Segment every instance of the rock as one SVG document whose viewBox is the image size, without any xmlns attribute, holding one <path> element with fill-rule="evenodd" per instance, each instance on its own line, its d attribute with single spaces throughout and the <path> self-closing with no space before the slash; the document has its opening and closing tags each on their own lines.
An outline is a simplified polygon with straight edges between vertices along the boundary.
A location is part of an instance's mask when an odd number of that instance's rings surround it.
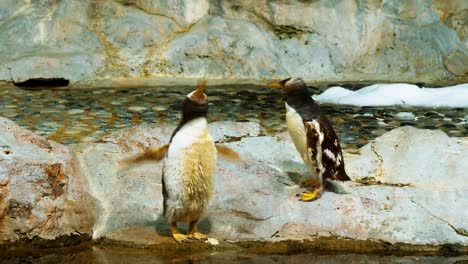
<svg viewBox="0 0 468 264">
<path fill-rule="evenodd" d="M 326 190 L 318 200 L 309 203 L 299 202 L 295 195 L 304 190 L 297 185 L 310 174 L 303 164 L 289 137 L 282 135 L 277 137 L 263 136 L 257 126 L 247 123 L 216 122 L 209 126 L 214 135 L 234 131 L 226 128 L 244 126 L 236 131 L 225 144 L 238 152 L 243 161 L 233 163 L 220 159 L 215 177 L 215 192 L 204 217 L 200 220 L 199 228 L 210 236 L 222 241 L 238 242 L 243 241 L 266 241 L 273 242 L 338 238 L 350 241 L 379 241 L 390 244 L 398 243 L 423 246 L 459 245 L 468 246 L 466 231 L 467 216 L 462 207 L 467 204 L 468 198 L 463 195 L 466 191 L 466 160 L 467 144 L 459 144 L 441 132 L 408 128 L 396 129 L 384 135 L 362 149 L 360 155 L 346 155 L 347 172 L 355 179 L 369 177 L 379 172 L 379 157 L 383 158 L 385 167 L 383 176 L 374 176 L 378 181 L 370 181 L 365 185 L 354 182 L 338 183 L 348 194 L 337 194 Z M 173 128 L 159 128 L 141 126 L 106 137 L 100 143 L 74 146 L 84 171 L 91 184 L 91 191 L 98 201 L 98 216 L 93 235 L 95 239 L 105 237 L 110 239 L 148 246 L 161 244 L 160 237 L 169 236 L 169 227 L 162 216 L 161 175 L 161 162 L 150 162 L 129 166 L 122 161 L 151 147 L 157 147 L 167 142 Z M 407 136 L 412 145 L 405 146 Z M 411 158 L 413 162 L 401 162 L 406 158 Z M 158 232 L 150 234 L 154 226 Z M 394 148 L 396 141 L 400 147 Z"/>
<path fill-rule="evenodd" d="M 125 87 L 185 84 L 194 84 L 196 79 L 205 78 L 216 84 L 244 82 L 262 84 L 266 81 L 292 76 L 299 76 L 309 82 L 369 81 L 406 82 L 445 82 L 458 83 L 467 81 L 465 57 L 468 52 L 466 26 L 466 5 L 464 1 L 393 0 L 379 1 L 336 1 L 332 4 L 326 1 L 235 1 L 181 0 L 161 1 L 157 0 L 49 1 L 15 1 L 7 0 L 0 8 L 0 54 L 0 82 L 20 82 L 33 78 L 62 78 L 70 81 L 70 87 L 97 87 L 110 86 Z"/>
<path fill-rule="evenodd" d="M 468 156 L 467 139 L 462 140 L 454 138 L 450 138 L 444 133 L 440 131 L 418 129 L 411 127 L 402 127 L 391 131 L 383 135 L 360 150 L 360 155 L 347 162 L 348 174 L 355 180 L 369 179 L 386 184 L 406 184 L 411 187 L 405 188 L 412 190 L 407 194 L 411 201 L 442 222 L 447 222 L 456 232 L 466 235 L 468 230 L 468 215 L 465 210 L 467 199 L 459 194 L 468 191 L 467 175 L 468 167 Z"/>
<path fill-rule="evenodd" d="M 258 123 L 252 122 L 243 122 L 221 121 L 217 121 L 209 124 L 209 128 L 210 134 L 216 142 L 222 142 L 237 141 L 244 137 L 254 137 L 266 134 L 265 130 Z"/>
<path fill-rule="evenodd" d="M 91 191 L 98 201 L 97 212 L 99 217 L 93 229 L 93 238 L 105 237 L 122 240 L 122 234 L 127 234 L 128 232 L 113 233 L 122 229 L 136 227 L 154 227 L 162 212 L 161 187 L 161 180 L 162 162 L 149 162 L 136 165 L 129 164 L 124 161 L 148 149 L 157 147 L 168 143 L 174 127 L 161 128 L 146 126 L 140 126 L 134 128 L 121 131 L 105 137 L 96 144 L 81 144 L 73 147 L 76 151 L 82 167 L 83 172 L 91 184 Z M 250 122 L 243 123 L 223 122 L 216 122 L 209 125 L 213 137 L 217 142 L 247 136 L 256 136 L 264 131 L 258 124 Z"/>
<path fill-rule="evenodd" d="M 152 15 L 146 12 L 144 7 L 149 5 L 152 1 L 138 1 L 136 5 L 144 10 L 129 7 L 110 1 L 101 1 L 99 7 L 99 18 L 100 16 L 99 31 L 103 31 L 106 42 L 108 40 L 109 47 L 105 48 L 106 56 L 112 60 L 112 67 L 106 67 L 107 74 L 111 76 L 120 77 L 125 73 L 123 76 L 131 77 L 140 76 L 144 77 L 148 75 L 148 55 L 154 53 L 155 48 L 150 48 L 156 43 L 166 41 L 176 32 L 183 29 L 174 21 L 169 17 Z M 139 4 L 143 7 L 138 6 Z"/>
<path fill-rule="evenodd" d="M 0 244 L 16 242 L 37 237 L 47 240 L 65 236 L 89 234 L 94 224 L 95 215 L 93 198 L 89 195 L 89 186 L 87 181 L 80 172 L 79 167 L 73 153 L 66 147 L 55 142 L 47 140 L 19 127 L 9 120 L 4 118 L 0 118 Z"/>
<path fill-rule="evenodd" d="M 432 9 L 431 11 L 431 6 L 429 1 L 421 0 L 409 0 L 404 2 L 392 1 L 384 1 L 382 8 L 385 13 L 389 15 L 395 16 L 396 18 L 405 19 L 419 19 L 417 18 L 429 19 L 428 24 L 437 19 L 436 13 Z M 427 14 L 427 12 L 431 12 L 433 14 Z"/>
<path fill-rule="evenodd" d="M 360 155 L 346 164 L 350 171 L 348 174 L 356 180 L 368 178 L 372 178 L 379 182 L 393 184 L 405 184 L 407 183 L 419 188 L 437 190 L 455 188 L 468 188 L 468 183 L 464 181 L 468 167 L 468 160 L 467 149 L 454 138 L 449 138 L 443 131 L 419 129 L 408 126 L 395 129 L 377 138 L 374 142 L 367 145 L 360 150 Z M 449 181 L 440 175 L 450 175 Z"/>
<path fill-rule="evenodd" d="M 232 164 L 222 164 L 216 182 L 223 184 L 217 186 L 212 209 L 208 215 L 212 226 L 211 231 L 215 237 L 233 240 L 262 240 L 271 241 L 305 239 L 312 240 L 319 237 L 343 237 L 355 240 L 380 240 L 393 244 L 397 242 L 420 245 L 429 244 L 460 243 L 466 245 L 468 239 L 463 232 L 467 216 L 461 208 L 468 200 L 461 194 L 464 187 L 447 187 L 445 191 L 431 190 L 422 187 L 372 186 L 359 186 L 352 182 L 343 184 L 349 194 L 340 195 L 326 191 L 319 200 L 311 203 L 298 202 L 294 194 L 302 191 L 295 184 L 301 181 L 297 178 L 291 177 L 296 173 L 307 175 L 306 171 L 301 170 L 302 164 L 290 142 L 286 141 L 280 142 L 268 137 L 246 138 L 245 139 L 231 144 L 246 160 L 242 171 Z M 346 160 L 348 173 L 356 175 L 353 158 Z M 439 181 L 451 181 L 453 176 L 449 174 L 439 174 Z M 437 163 L 449 172 L 450 166 Z M 242 191 L 236 192 L 237 186 L 242 186 Z M 439 202 L 440 197 L 449 198 Z M 451 153 L 449 148 L 445 154 Z M 298 172 L 291 170 L 295 167 Z"/>
<path fill-rule="evenodd" d="M 447 57 L 444 62 L 445 67 L 452 73 L 459 76 L 468 76 L 468 55 L 459 51 L 454 51 L 448 56 Z"/>
<path fill-rule="evenodd" d="M 5 40 L 0 43 L 0 57 L 3 61 L 0 70 L 0 79 L 18 82 L 33 78 L 63 78 L 74 82 L 96 78 L 97 71 L 103 67 L 104 61 L 98 53 L 102 45 L 95 33 L 87 29 L 93 21 L 88 14 L 88 8 L 92 8 L 88 1 L 47 1 L 31 3 L 27 1 L 17 1 L 15 5 L 2 4 L 2 10 L 4 15 L 0 32 L 0 39 Z"/>
<path fill-rule="evenodd" d="M 449 2 L 442 0 L 435 0 L 432 4 L 432 8 L 436 10 L 439 14 L 441 21 L 445 24 L 450 28 L 454 29 L 457 33 L 461 41 L 464 43 L 465 47 L 468 47 L 468 30 L 466 26 L 465 26 L 468 22 L 468 3 L 463 0 L 454 0 Z"/>
<path fill-rule="evenodd" d="M 81 144 L 73 147 L 81 164 L 83 173 L 90 183 L 90 190 L 97 201 L 97 218 L 92 234 L 94 238 L 99 238 L 129 227 L 153 227 L 162 211 L 161 186 L 161 179 L 162 163 L 148 163 L 135 166 L 126 163 L 125 160 L 145 151 L 145 150 L 163 145 L 169 142 L 169 138 L 174 128 L 158 128 L 143 126 L 121 131 L 106 137 L 94 144 Z"/>
<path fill-rule="evenodd" d="M 168 1 L 152 0 L 136 0 L 135 5 L 148 13 L 172 18 L 174 20 L 179 24 L 185 27 L 189 27 L 194 24 L 204 16 L 208 14 L 209 6 L 209 0 L 172 0 Z"/>
<path fill-rule="evenodd" d="M 391 245 L 396 248 L 405 245 L 412 247 L 438 249 L 449 247 L 462 252 L 468 248 L 468 216 L 465 209 L 468 199 L 464 194 L 467 190 L 468 142 L 466 138 L 450 138 L 442 132 L 405 127 L 392 130 L 361 149 L 358 155 L 345 154 L 346 170 L 355 182 L 332 183 L 341 189 L 343 194 L 325 191 L 317 201 L 300 203 L 295 195 L 303 191 L 298 184 L 308 177 L 309 173 L 286 133 L 276 137 L 264 135 L 260 125 L 253 123 L 216 122 L 209 125 L 214 137 L 239 153 L 242 159 L 236 162 L 219 159 L 215 179 L 215 192 L 198 228 L 220 242 L 219 247 L 225 247 L 230 242 L 278 242 L 305 247 L 311 245 L 334 248 L 353 248 L 365 242 L 374 250 Z M 71 146 L 76 155 L 76 160 L 66 147 L 39 137 L 14 125 L 10 120 L 2 119 L 0 124 L 0 197 L 0 224 L 3 242 L 34 237 L 52 239 L 75 232 L 89 234 L 95 239 L 105 238 L 111 241 L 141 247 L 167 248 L 174 243 L 170 238 L 169 226 L 162 215 L 161 162 L 129 163 L 129 158 L 167 143 L 175 127 L 139 126 L 114 133 L 95 143 L 87 143 Z M 193 249 L 202 250 L 217 246 L 203 243 Z"/>
</svg>

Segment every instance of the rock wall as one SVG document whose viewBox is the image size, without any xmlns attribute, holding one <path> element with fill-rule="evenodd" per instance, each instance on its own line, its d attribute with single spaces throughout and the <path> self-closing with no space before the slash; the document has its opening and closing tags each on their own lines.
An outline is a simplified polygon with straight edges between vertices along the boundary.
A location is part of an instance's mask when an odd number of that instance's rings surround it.
<svg viewBox="0 0 468 264">
<path fill-rule="evenodd" d="M 19 82 L 34 78 L 63 78 L 71 81 L 71 85 L 94 87 L 99 86 L 152 85 L 175 79 L 212 79 L 219 83 L 242 82 L 260 83 L 268 80 L 299 75 L 310 82 L 355 81 L 424 82 L 468 82 L 468 34 L 466 29 L 468 2 L 461 0 L 309 0 L 270 1 L 184 0 L 161 1 L 157 0 L 41 0 L 37 1 L 17 0 L 0 1 L 0 82 Z"/>
</svg>

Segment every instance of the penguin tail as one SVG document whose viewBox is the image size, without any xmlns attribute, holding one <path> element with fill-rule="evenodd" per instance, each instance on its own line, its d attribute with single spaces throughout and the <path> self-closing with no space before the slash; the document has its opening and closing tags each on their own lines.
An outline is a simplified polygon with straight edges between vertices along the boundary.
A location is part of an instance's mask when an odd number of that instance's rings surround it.
<svg viewBox="0 0 468 264">
<path fill-rule="evenodd" d="M 351 181 L 351 179 L 347 174 L 346 172 L 337 177 L 339 179 L 337 180 L 344 181 Z"/>
</svg>

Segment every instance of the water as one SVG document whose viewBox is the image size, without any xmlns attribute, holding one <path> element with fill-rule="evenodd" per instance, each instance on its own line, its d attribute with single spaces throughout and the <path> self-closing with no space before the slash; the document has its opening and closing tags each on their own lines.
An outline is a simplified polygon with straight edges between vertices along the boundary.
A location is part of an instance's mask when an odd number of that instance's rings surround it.
<svg viewBox="0 0 468 264">
<path fill-rule="evenodd" d="M 159 87 L 157 88 L 108 89 L 87 89 L 35 90 L 5 89 L 0 91 L 0 115 L 9 118 L 21 126 L 49 139 L 65 144 L 94 141 L 116 130 L 142 124 L 165 125 L 176 125 L 179 119 L 181 103 L 193 87 Z M 468 109 L 460 108 L 421 108 L 387 107 L 359 107 L 322 104 L 321 108 L 329 117 L 342 141 L 342 147 L 351 153 L 384 133 L 397 127 L 408 125 L 421 128 L 442 130 L 450 136 L 459 137 L 468 135 Z M 228 86 L 208 87 L 207 93 L 209 97 L 210 105 L 209 121 L 227 120 L 234 121 L 252 121 L 260 123 L 270 135 L 285 131 L 284 112 L 284 97 L 280 92 L 259 86 Z M 319 94 L 324 89 L 316 89 L 312 91 Z"/>
<path fill-rule="evenodd" d="M 130 263 L 134 264 L 153 263 L 250 263 L 299 263 L 315 263 L 319 264 L 342 263 L 350 264 L 385 263 L 396 263 L 400 264 L 421 263 L 433 264 L 458 263 L 456 264 L 468 263 L 468 256 L 405 256 L 383 255 L 343 254 L 330 252 L 326 253 L 300 253 L 292 255 L 282 255 L 278 254 L 262 255 L 252 253 L 236 251 L 214 252 L 198 254 L 182 253 L 171 256 L 165 256 L 157 255 L 149 250 L 114 248 L 109 248 L 97 246 L 88 246 L 83 249 L 76 250 L 58 250 L 44 254 L 36 252 L 27 255 L 13 256 L 0 258 L 0 264 L 13 263 L 39 263 L 43 264 L 48 263 L 70 263 L 75 264 L 94 263 L 98 264 L 103 263 Z"/>
</svg>

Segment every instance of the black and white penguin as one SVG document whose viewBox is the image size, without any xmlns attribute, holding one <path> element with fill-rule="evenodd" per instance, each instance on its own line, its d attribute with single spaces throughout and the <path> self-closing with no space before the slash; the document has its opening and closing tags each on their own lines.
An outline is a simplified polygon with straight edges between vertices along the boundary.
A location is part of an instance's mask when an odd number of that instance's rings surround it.
<svg viewBox="0 0 468 264">
<path fill-rule="evenodd" d="M 178 126 L 172 134 L 163 166 L 162 187 L 163 187 L 164 211 L 164 215 L 171 225 L 172 235 L 177 242 L 187 242 L 192 239 L 199 240 L 206 240 L 207 236 L 201 233 L 197 232 L 196 225 L 204 210 L 212 194 L 214 186 L 214 174 L 216 167 L 217 153 L 214 141 L 208 131 L 207 121 L 208 105 L 207 97 L 204 93 L 205 84 L 199 84 L 196 90 L 188 94 L 182 106 L 182 117 Z M 177 222 L 185 222 L 189 223 L 189 229 L 187 235 L 180 233 L 177 227 Z"/>
<path fill-rule="evenodd" d="M 321 112 L 319 107 L 309 94 L 307 87 L 303 80 L 299 78 L 289 78 L 274 84 L 270 86 L 281 88 L 286 93 L 287 99 L 285 104 L 286 108 L 286 119 L 288 131 L 292 139 L 297 150 L 305 163 L 309 168 L 313 177 L 303 183 L 306 186 L 315 186 L 315 190 L 302 192 L 299 196 L 301 201 L 312 201 L 318 197 L 323 189 L 324 179 L 328 179 L 345 181 L 350 180 L 345 171 L 343 156 L 339 140 L 332 126 L 327 118 Z"/>
<path fill-rule="evenodd" d="M 187 242 L 195 240 L 206 240 L 207 236 L 197 231 L 196 225 L 211 197 L 214 186 L 214 175 L 218 155 L 229 161 L 237 161 L 242 160 L 238 153 L 226 146 L 214 142 L 208 131 L 207 115 L 208 111 L 208 104 L 207 97 L 204 93 L 206 83 L 202 82 L 198 84 L 197 89 L 188 94 L 183 103 L 182 110 L 182 117 L 171 137 L 169 143 L 156 148 L 149 149 L 138 155 L 122 160 L 123 164 L 129 165 L 133 163 L 164 160 L 162 178 L 163 210 L 163 214 L 171 225 L 172 235 L 177 242 Z M 177 222 L 189 222 L 189 229 L 187 235 L 180 233 L 177 227 Z"/>
</svg>

